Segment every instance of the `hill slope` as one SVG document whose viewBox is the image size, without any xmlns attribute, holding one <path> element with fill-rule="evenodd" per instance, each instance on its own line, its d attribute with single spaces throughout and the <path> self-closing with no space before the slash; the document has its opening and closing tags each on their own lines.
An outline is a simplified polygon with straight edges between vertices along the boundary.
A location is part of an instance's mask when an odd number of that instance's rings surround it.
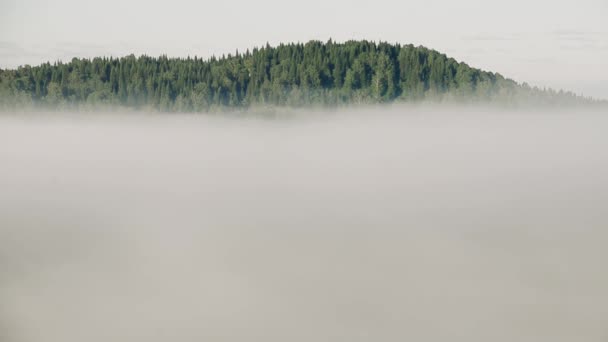
<svg viewBox="0 0 608 342">
<path fill-rule="evenodd" d="M 0 107 L 26 106 L 60 108 L 104 105 L 168 111 L 205 111 L 223 107 L 248 107 L 254 105 L 298 106 L 315 105 L 331 105 L 423 100 L 486 101 L 510 104 L 526 102 L 560 104 L 592 103 L 593 101 L 568 93 L 541 90 L 517 83 L 498 74 L 475 69 L 435 51 L 422 47 L 364 41 L 351 41 L 336 44 L 330 40 L 326 43 L 316 41 L 259 48 L 250 51 L 205 60 L 197 58 L 138 57 L 75 59 L 68 63 L 43 64 L 35 67 L 26 66 L 13 70 L 0 70 Z"/>
</svg>

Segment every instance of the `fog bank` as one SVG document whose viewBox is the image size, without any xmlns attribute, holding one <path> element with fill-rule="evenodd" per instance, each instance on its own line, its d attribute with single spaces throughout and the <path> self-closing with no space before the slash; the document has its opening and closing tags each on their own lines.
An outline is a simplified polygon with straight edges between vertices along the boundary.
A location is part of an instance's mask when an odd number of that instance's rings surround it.
<svg viewBox="0 0 608 342">
<path fill-rule="evenodd" d="M 391 108 L 290 116 L 282 119 L 185 115 L 17 115 L 0 118 L 0 342 L 242 341 L 605 341 L 608 336 L 608 275 L 605 271 L 608 239 L 608 117 L 600 113 L 571 110 L 551 113 L 536 111 L 519 112 L 398 106 Z"/>
</svg>

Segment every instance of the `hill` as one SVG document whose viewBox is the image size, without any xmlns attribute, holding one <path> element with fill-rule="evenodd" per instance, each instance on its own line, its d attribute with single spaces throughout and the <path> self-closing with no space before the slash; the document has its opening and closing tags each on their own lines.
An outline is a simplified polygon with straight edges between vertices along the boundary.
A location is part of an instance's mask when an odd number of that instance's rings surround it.
<svg viewBox="0 0 608 342">
<path fill-rule="evenodd" d="M 326 42 L 314 41 L 256 48 L 251 51 L 206 59 L 133 56 L 114 58 L 73 59 L 69 62 L 20 67 L 15 70 L 0 70 L 0 107 L 9 108 L 24 106 L 53 109 L 112 106 L 151 110 L 189 112 L 207 111 L 225 107 L 240 108 L 261 105 L 297 107 L 315 105 L 331 106 L 364 103 L 381 103 L 397 101 L 421 101 L 492 102 L 510 105 L 527 103 L 560 105 L 569 104 L 590 104 L 598 102 L 568 92 L 544 90 L 517 83 L 499 74 L 476 69 L 436 51 L 423 47 L 365 41 L 352 41 L 337 43 L 330 41 Z"/>
</svg>

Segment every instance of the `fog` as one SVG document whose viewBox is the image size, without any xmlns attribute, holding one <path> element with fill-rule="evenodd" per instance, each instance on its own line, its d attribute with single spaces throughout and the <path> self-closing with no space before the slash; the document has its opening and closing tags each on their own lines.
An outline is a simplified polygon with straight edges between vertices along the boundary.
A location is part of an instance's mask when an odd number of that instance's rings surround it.
<svg viewBox="0 0 608 342">
<path fill-rule="evenodd" d="M 568 110 L 554 112 L 396 106 L 332 112 L 276 114 L 271 118 L 257 116 L 108 114 L 5 114 L 0 120 L 0 342 L 315 341 L 606 341 L 608 337 L 608 210 L 608 116 L 596 112 Z"/>
</svg>

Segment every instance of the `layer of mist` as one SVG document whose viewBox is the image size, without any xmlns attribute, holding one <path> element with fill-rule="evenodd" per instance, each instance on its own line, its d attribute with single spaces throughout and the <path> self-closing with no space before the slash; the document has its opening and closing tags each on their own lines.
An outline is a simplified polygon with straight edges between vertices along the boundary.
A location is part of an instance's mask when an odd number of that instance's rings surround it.
<svg viewBox="0 0 608 342">
<path fill-rule="evenodd" d="M 473 108 L 396 107 L 332 113 L 302 113 L 278 119 L 192 115 L 97 114 L 5 115 L 0 120 L 0 342 L 319 341 L 605 341 L 608 337 L 608 249 L 608 117 L 600 113 L 571 110 L 551 113 L 495 111 Z"/>
</svg>

